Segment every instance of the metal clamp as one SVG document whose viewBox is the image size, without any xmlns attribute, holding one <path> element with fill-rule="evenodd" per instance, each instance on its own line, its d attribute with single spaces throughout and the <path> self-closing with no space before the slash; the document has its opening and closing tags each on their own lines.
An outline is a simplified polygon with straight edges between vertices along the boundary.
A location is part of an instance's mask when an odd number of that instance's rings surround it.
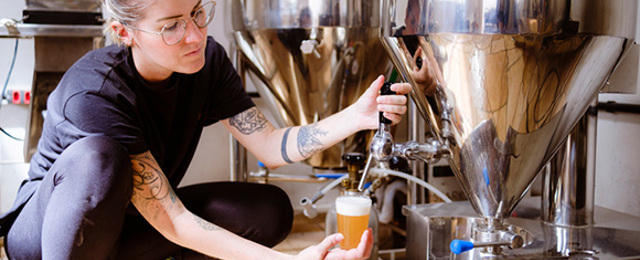
<svg viewBox="0 0 640 260">
<path fill-rule="evenodd" d="M 1 20 L 0 18 L 0 23 L 6 28 L 10 36 L 11 35 L 19 35 L 20 33 L 20 32 L 16 26 L 17 22 L 16 20 L 6 18 L 2 18 Z"/>
</svg>

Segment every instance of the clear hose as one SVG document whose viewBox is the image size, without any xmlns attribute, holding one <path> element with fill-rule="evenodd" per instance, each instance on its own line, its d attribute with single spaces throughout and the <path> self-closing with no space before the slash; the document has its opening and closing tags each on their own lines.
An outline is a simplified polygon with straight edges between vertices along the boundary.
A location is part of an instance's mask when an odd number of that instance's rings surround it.
<svg viewBox="0 0 640 260">
<path fill-rule="evenodd" d="M 320 199 L 329 191 L 341 183 L 343 179 L 347 178 L 348 176 L 346 173 L 345 175 L 333 181 L 324 187 L 317 193 L 316 193 L 312 199 L 305 197 L 301 199 L 300 204 L 304 207 L 303 214 L 310 218 L 314 218 L 317 214 L 314 204 Z M 416 183 L 433 192 L 439 197 L 446 202 L 451 202 L 453 201 L 441 191 L 424 181 L 414 176 L 401 172 L 388 169 L 376 168 L 371 168 L 372 172 L 380 174 L 386 174 L 403 178 Z"/>
<path fill-rule="evenodd" d="M 315 203 L 319 200 L 329 191 L 341 183 L 343 179 L 347 178 L 349 174 L 344 174 L 344 175 L 328 184 L 315 194 L 313 198 L 311 199 L 304 197 L 300 200 L 300 204 L 303 206 L 303 214 L 307 217 L 311 219 L 317 217 L 317 212 L 315 207 Z"/>
<path fill-rule="evenodd" d="M 451 202 L 453 201 L 441 191 L 424 181 L 414 176 L 401 172 L 388 169 L 376 168 L 372 168 L 371 171 L 380 174 L 386 174 L 396 176 L 402 178 L 412 181 L 418 184 L 431 191 L 446 202 Z"/>
</svg>

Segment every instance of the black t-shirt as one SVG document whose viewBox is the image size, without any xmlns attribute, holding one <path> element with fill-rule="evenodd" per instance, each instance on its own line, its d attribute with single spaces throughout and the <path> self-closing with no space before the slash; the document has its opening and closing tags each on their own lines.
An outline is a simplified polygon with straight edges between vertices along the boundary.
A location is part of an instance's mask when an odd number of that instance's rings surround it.
<svg viewBox="0 0 640 260">
<path fill-rule="evenodd" d="M 42 135 L 30 164 L 29 177 L 22 185 L 12 211 L 24 204 L 37 188 L 39 182 L 63 151 L 70 145 L 81 138 L 93 135 L 101 135 L 111 137 L 123 145 L 130 154 L 139 154 L 149 149 L 174 188 L 178 185 L 185 173 L 196 149 L 203 127 L 235 115 L 255 105 L 244 90 L 240 79 L 222 47 L 212 37 L 208 37 L 205 56 L 206 61 L 204 66 L 199 72 L 192 74 L 173 73 L 171 77 L 159 85 L 152 86 L 136 72 L 129 48 L 114 45 L 89 52 L 67 71 L 56 88 L 48 98 L 47 109 Z"/>
</svg>

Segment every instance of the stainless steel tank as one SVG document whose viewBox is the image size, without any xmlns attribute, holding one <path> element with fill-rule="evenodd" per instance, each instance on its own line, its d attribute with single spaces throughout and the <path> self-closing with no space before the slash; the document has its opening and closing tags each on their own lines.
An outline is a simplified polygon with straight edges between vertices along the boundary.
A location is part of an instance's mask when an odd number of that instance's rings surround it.
<svg viewBox="0 0 640 260">
<path fill-rule="evenodd" d="M 236 17 L 234 24 L 236 47 L 242 52 L 238 72 L 243 75 L 247 72 L 253 80 L 259 93 L 276 118 L 275 124 L 283 127 L 314 123 L 335 113 L 355 102 L 377 76 L 382 74 L 389 76 L 392 69 L 392 65 L 380 41 L 381 1 L 359 0 L 324 1 L 305 0 L 301 1 L 271 0 L 236 0 L 231 3 L 234 14 L 242 14 L 242 18 Z M 330 148 L 307 159 L 306 163 L 317 168 L 335 168 L 344 167 L 340 156 L 346 152 L 365 152 L 369 141 L 372 135 L 372 131 L 363 131 Z"/>
<path fill-rule="evenodd" d="M 414 86 L 411 96 L 438 142 L 446 147 L 451 157 L 450 165 L 477 212 L 483 217 L 499 219 L 508 217 L 545 163 L 549 160 L 593 100 L 631 43 L 635 30 L 636 1 L 617 0 L 613 1 L 493 0 L 473 1 L 426 0 L 392 0 L 388 2 L 390 13 L 389 24 L 384 27 L 384 44 L 394 64 L 403 78 Z"/>
<path fill-rule="evenodd" d="M 510 226 L 512 213 L 544 165 L 551 159 L 581 118 L 633 42 L 638 6 L 635 0 L 598 1 L 594 0 L 387 0 L 383 9 L 389 9 L 388 17 L 383 17 L 383 43 L 400 75 L 413 86 L 411 96 L 433 137 L 426 143 L 418 145 L 414 143 L 394 144 L 394 153 L 417 159 L 429 159 L 448 155 L 450 165 L 477 215 L 482 217 L 466 235 L 460 230 L 448 234 L 490 245 L 486 249 L 459 258 L 500 255 L 505 242 L 522 241 Z M 427 259 L 433 243 L 450 242 L 452 237 L 434 237 L 433 231 L 408 226 L 407 254 L 410 259 Z M 435 206 L 415 211 L 417 219 L 437 219 L 448 214 L 434 210 Z M 571 241 L 560 237 L 571 232 L 562 232 L 556 237 L 545 237 L 551 246 L 570 246 Z M 448 247 L 442 247 L 443 252 L 450 253 Z"/>
</svg>

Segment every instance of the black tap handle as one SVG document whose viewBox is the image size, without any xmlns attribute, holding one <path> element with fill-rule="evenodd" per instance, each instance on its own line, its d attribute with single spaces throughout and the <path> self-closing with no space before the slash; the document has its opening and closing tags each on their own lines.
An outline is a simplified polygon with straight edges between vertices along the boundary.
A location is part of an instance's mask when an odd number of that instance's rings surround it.
<svg viewBox="0 0 640 260">
<path fill-rule="evenodd" d="M 383 95 L 394 95 L 397 93 L 390 89 L 392 82 L 385 82 L 382 87 L 380 91 L 380 94 Z M 383 112 L 380 112 L 379 115 L 379 122 L 383 124 L 390 124 L 393 122 L 383 116 Z"/>
</svg>

